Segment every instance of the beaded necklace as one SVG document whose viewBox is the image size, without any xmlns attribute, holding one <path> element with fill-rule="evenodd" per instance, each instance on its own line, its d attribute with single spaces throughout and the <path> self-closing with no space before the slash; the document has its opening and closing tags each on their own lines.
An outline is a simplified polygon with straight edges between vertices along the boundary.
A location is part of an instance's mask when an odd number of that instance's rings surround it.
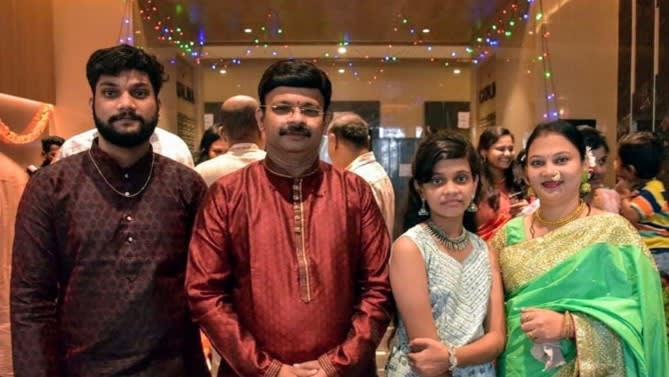
<svg viewBox="0 0 669 377">
<path fill-rule="evenodd" d="M 463 228 L 461 235 L 454 238 L 449 237 L 448 234 L 436 225 L 432 220 L 428 220 L 427 223 L 428 229 L 430 234 L 434 237 L 447 248 L 454 251 L 461 251 L 465 249 L 468 243 L 469 239 L 469 235 L 467 231 Z"/>
</svg>

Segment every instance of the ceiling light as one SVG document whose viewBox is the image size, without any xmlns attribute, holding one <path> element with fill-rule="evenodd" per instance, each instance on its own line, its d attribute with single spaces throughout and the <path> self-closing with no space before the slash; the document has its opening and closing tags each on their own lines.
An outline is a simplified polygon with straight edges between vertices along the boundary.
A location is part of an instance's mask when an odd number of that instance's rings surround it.
<svg viewBox="0 0 669 377">
<path fill-rule="evenodd" d="M 430 33 L 430 29 L 428 28 L 424 28 L 423 30 L 422 28 L 422 33 L 426 34 L 429 33 Z"/>
<path fill-rule="evenodd" d="M 339 47 L 337 51 L 338 51 L 339 54 L 344 54 L 348 51 L 347 50 L 346 48 L 342 46 L 343 47 Z"/>
<path fill-rule="evenodd" d="M 226 69 L 222 69 L 218 72 L 223 75 L 227 73 L 227 70 Z"/>
<path fill-rule="evenodd" d="M 453 70 L 453 73 L 457 75 L 459 75 L 461 72 L 461 70 L 456 68 L 456 69 Z"/>
<path fill-rule="evenodd" d="M 244 34 L 245 33 L 249 34 L 252 33 L 253 30 L 250 28 L 245 28 L 244 30 Z"/>
<path fill-rule="evenodd" d="M 345 73 L 345 69 L 343 68 L 339 68 L 338 71 L 338 73 L 342 74 Z"/>
</svg>

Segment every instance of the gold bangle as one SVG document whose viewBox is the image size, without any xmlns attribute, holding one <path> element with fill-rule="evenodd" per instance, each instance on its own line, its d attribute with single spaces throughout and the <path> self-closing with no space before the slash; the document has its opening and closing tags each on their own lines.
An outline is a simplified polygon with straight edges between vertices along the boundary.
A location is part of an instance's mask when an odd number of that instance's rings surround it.
<svg viewBox="0 0 669 377">
<path fill-rule="evenodd" d="M 570 339 L 574 337 L 575 331 L 573 322 L 573 318 L 570 313 L 569 311 L 565 311 L 563 315 L 563 322 L 562 324 L 561 335 L 563 339 Z"/>
</svg>

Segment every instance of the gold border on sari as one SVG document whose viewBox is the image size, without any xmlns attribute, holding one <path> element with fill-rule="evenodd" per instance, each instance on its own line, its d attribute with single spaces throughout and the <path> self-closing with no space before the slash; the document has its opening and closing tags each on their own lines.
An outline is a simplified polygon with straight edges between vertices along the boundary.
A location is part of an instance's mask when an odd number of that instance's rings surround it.
<svg viewBox="0 0 669 377">
<path fill-rule="evenodd" d="M 633 245 L 642 250 L 646 256 L 652 260 L 649 250 L 641 240 L 636 236 L 636 232 L 626 220 L 618 215 L 608 213 L 584 217 L 573 221 L 540 237 L 522 241 L 516 244 L 508 246 L 501 245 L 500 240 L 506 240 L 506 234 L 502 234 L 490 243 L 494 247 L 498 247 L 500 267 L 503 273 L 504 287 L 507 292 L 512 292 L 548 272 L 569 258 L 590 246 L 599 243 L 606 243 L 613 246 L 626 245 Z"/>
<path fill-rule="evenodd" d="M 625 377 L 625 369 L 623 349 L 619 337 L 605 325 L 584 315 L 572 315 L 575 324 L 576 334 L 575 338 L 577 349 L 577 376 L 582 377 Z"/>
</svg>

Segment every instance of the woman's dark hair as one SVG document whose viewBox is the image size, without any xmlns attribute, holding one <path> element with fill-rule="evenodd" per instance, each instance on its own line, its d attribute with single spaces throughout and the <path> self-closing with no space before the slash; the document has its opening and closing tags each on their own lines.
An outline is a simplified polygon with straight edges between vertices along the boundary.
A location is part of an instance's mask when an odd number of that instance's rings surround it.
<svg viewBox="0 0 669 377">
<path fill-rule="evenodd" d="M 548 122 L 539 124 L 530 135 L 526 144 L 526 151 L 529 153 L 532 144 L 538 137 L 553 133 L 562 136 L 575 146 L 579 153 L 581 162 L 585 160 L 586 146 L 584 138 L 582 134 L 575 126 L 568 122 L 561 120 L 559 120 Z"/>
<path fill-rule="evenodd" d="M 198 158 L 195 164 L 199 164 L 209 159 L 208 153 L 210 148 L 213 143 L 221 138 L 219 131 L 221 125 L 214 125 L 205 130 L 201 139 L 198 152 Z"/>
<path fill-rule="evenodd" d="M 481 177 L 481 165 L 479 157 L 469 141 L 459 133 L 447 130 L 442 130 L 424 139 L 419 145 L 412 164 L 412 177 L 409 182 L 408 197 L 405 210 L 404 223 L 404 231 L 429 218 L 429 216 L 419 216 L 418 211 L 422 204 L 421 198 L 415 187 L 414 182 L 420 185 L 430 181 L 434 174 L 434 167 L 440 160 L 464 159 L 468 161 L 473 177 Z M 476 232 L 477 228 L 474 213 L 465 212 L 463 223 L 464 227 L 471 232 Z M 475 201 L 480 193 L 480 181 L 476 189 Z"/>
<path fill-rule="evenodd" d="M 499 210 L 499 198 L 500 194 L 495 187 L 493 175 L 488 162 L 483 157 L 483 152 L 488 150 L 503 137 L 507 136 L 511 137 L 512 141 L 516 141 L 513 135 L 507 128 L 496 126 L 486 128 L 480 135 L 477 147 L 477 151 L 482 160 L 482 172 L 481 176 L 482 190 L 483 195 L 478 198 L 482 200 L 485 198 L 489 206 L 495 210 Z M 504 172 L 505 179 L 504 183 L 508 192 L 512 193 L 525 190 L 525 186 L 522 171 L 514 159 L 509 167 Z"/>
<path fill-rule="evenodd" d="M 610 151 L 608 144 L 602 132 L 593 127 L 586 125 L 580 125 L 576 127 L 583 136 L 585 145 L 593 150 L 603 147 L 607 155 Z"/>
</svg>

